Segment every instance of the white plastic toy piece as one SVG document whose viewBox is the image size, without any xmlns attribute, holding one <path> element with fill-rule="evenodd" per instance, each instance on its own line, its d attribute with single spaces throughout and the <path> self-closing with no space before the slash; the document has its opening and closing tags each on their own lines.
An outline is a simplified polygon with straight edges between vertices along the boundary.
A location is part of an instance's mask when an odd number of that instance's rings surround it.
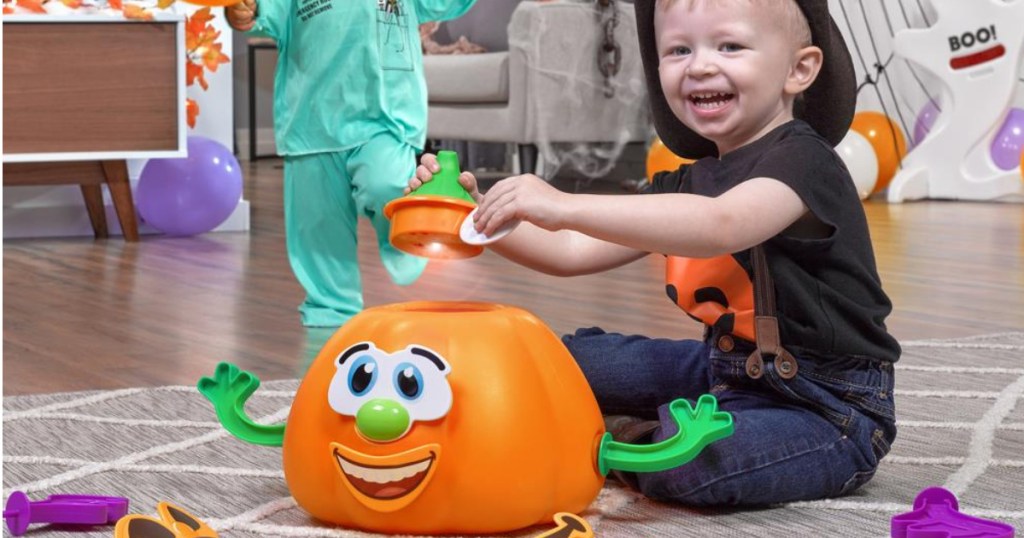
<svg viewBox="0 0 1024 538">
<path fill-rule="evenodd" d="M 998 169 L 989 155 L 990 143 L 1009 113 L 1017 84 L 1024 38 L 1024 0 L 932 0 L 939 17 L 932 26 L 922 29 L 908 29 L 897 32 L 894 43 L 895 53 L 932 72 L 945 84 L 941 115 L 921 144 L 907 155 L 888 189 L 888 201 L 893 202 L 925 198 L 988 200 L 1024 194 L 1024 184 L 1019 167 L 1009 171 Z"/>
<path fill-rule="evenodd" d="M 497 230 L 493 235 L 489 236 L 483 233 L 475 231 L 473 220 L 478 208 L 474 208 L 465 218 L 460 227 L 460 239 L 464 242 L 471 245 L 487 245 L 496 242 L 510 233 L 517 226 L 519 221 L 510 221 Z"/>
</svg>

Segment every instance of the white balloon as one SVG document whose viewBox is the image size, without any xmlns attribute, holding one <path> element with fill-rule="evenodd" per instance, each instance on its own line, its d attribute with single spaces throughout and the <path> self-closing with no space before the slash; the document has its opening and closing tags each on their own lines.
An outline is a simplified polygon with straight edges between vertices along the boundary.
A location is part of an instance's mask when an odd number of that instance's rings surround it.
<svg viewBox="0 0 1024 538">
<path fill-rule="evenodd" d="M 876 184 L 879 166 L 877 155 L 868 139 L 855 131 L 851 130 L 835 148 L 851 174 L 857 191 L 862 200 L 870 196 Z"/>
</svg>

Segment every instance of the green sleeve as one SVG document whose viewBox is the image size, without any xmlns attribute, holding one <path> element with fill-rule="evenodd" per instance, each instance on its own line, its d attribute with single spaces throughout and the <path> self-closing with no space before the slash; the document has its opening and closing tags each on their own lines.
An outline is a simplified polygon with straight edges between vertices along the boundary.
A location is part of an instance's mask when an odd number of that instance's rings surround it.
<svg viewBox="0 0 1024 538">
<path fill-rule="evenodd" d="M 255 37 L 268 37 L 280 42 L 283 40 L 288 20 L 288 10 L 292 8 L 292 4 L 291 0 L 257 0 L 257 5 L 255 26 L 246 34 Z"/>
</svg>

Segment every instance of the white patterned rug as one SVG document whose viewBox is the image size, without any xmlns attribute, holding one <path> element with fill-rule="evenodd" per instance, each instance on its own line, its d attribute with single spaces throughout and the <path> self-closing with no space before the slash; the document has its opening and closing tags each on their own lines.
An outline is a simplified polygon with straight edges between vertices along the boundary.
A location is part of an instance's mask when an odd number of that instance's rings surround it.
<svg viewBox="0 0 1024 538">
<path fill-rule="evenodd" d="M 873 481 L 851 496 L 836 500 L 794 503 L 764 510 L 724 511 L 695 510 L 652 502 L 610 483 L 584 515 L 600 537 L 831 536 L 888 537 L 891 516 L 910 510 L 915 495 L 929 485 L 943 486 L 959 497 L 961 512 L 1004 522 L 1024 531 L 1024 349 L 1024 333 L 1010 333 L 963 339 L 903 342 L 904 356 L 896 367 L 899 438 Z M 169 500 L 189 509 L 227 537 L 364 537 L 376 535 L 318 526 L 292 501 L 283 478 L 280 449 L 245 445 L 225 432 L 216 421 L 211 407 L 192 386 L 4 398 L 3 407 L 3 496 L 20 489 L 37 501 L 57 492 L 128 496 L 132 513 L 154 514 L 157 501 Z M 248 405 L 249 414 L 275 423 L 285 418 L 297 381 L 265 382 Z M 33 525 L 26 537 L 111 537 L 112 527 L 58 528 Z M 539 528 L 519 535 L 529 537 L 545 529 Z"/>
</svg>

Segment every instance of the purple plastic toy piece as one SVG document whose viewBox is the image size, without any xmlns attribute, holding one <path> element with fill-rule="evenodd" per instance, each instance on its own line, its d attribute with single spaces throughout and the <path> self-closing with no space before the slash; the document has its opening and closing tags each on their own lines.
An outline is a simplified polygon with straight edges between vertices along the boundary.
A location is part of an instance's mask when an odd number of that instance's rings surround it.
<svg viewBox="0 0 1024 538">
<path fill-rule="evenodd" d="M 51 495 L 44 501 L 31 502 L 22 491 L 14 491 L 9 495 L 3 514 L 7 527 L 13 536 L 19 536 L 25 533 L 31 523 L 46 523 L 88 525 L 112 524 L 128 513 L 128 502 L 127 498 L 87 495 Z"/>
<path fill-rule="evenodd" d="M 121 497 L 89 495 L 71 494 L 55 494 L 49 496 L 44 502 L 55 502 L 73 504 L 85 503 L 90 504 L 104 504 L 107 508 L 107 518 L 105 523 L 110 524 L 114 524 L 128 513 L 128 506 L 129 502 L 127 498 Z"/>
<path fill-rule="evenodd" d="M 891 521 L 891 538 L 1013 538 L 1015 531 L 1012 526 L 1002 523 L 970 516 L 960 513 L 957 498 L 949 491 L 940 487 L 930 487 L 921 491 L 914 500 L 913 511 L 894 516 Z"/>
</svg>

